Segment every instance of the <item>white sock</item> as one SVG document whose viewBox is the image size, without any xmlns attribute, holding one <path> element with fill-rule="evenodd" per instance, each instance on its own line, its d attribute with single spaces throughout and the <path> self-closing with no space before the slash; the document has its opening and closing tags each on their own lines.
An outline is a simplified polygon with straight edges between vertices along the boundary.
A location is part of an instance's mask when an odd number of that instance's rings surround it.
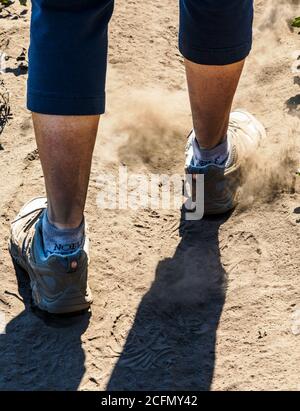
<svg viewBox="0 0 300 411">
<path fill-rule="evenodd" d="M 43 216 L 42 225 L 43 238 L 44 246 L 44 250 L 47 257 L 52 254 L 67 255 L 75 252 L 83 248 L 85 236 L 85 225 L 83 220 L 82 224 L 78 228 L 74 229 L 60 229 L 55 226 L 51 224 L 48 218 L 47 211 L 45 211 Z"/>
<path fill-rule="evenodd" d="M 194 160 L 198 166 L 205 166 L 211 164 L 222 165 L 226 166 L 228 160 L 230 156 L 231 146 L 230 141 L 226 136 L 222 143 L 221 143 L 212 149 L 204 149 L 200 147 L 195 135 L 192 142 L 193 146 Z"/>
</svg>

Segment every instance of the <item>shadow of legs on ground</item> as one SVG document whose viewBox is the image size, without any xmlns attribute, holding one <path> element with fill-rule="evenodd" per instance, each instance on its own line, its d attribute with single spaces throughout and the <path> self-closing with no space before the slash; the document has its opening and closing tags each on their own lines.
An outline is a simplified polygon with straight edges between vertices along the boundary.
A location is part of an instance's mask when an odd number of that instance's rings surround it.
<svg viewBox="0 0 300 411">
<path fill-rule="evenodd" d="M 215 218 L 208 218 L 195 222 L 181 222 L 181 240 L 172 257 L 158 263 L 155 280 L 150 290 L 143 298 L 139 306 L 134 323 L 129 333 L 123 350 L 113 371 L 107 386 L 107 390 L 210 390 L 214 371 L 215 355 L 216 333 L 225 298 L 225 292 L 226 274 L 220 261 L 220 256 L 218 236 L 220 225 L 226 221 L 228 216 Z"/>
<path fill-rule="evenodd" d="M 27 275 L 19 267 L 15 266 L 18 283 L 19 291 L 25 305 L 25 310 L 7 324 L 6 334 L 0 335 L 0 350 L 1 354 L 0 363 L 0 390 L 76 390 L 79 385 L 85 371 L 85 356 L 81 346 L 81 337 L 90 322 L 88 313 L 79 317 L 60 319 L 48 318 L 41 319 L 32 312 L 30 307 L 31 293 Z"/>
</svg>

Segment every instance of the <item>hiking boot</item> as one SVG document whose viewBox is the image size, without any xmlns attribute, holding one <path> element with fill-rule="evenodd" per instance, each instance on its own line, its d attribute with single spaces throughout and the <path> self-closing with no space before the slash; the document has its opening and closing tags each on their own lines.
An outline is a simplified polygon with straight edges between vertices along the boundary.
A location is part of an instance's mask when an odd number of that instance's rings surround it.
<svg viewBox="0 0 300 411">
<path fill-rule="evenodd" d="M 224 165 L 211 162 L 206 164 L 200 164 L 195 162 L 193 151 L 193 142 L 195 138 L 194 131 L 190 134 L 186 148 L 186 173 L 194 175 L 199 174 L 204 174 L 204 215 L 217 214 L 221 214 L 232 210 L 238 203 L 239 189 L 243 181 L 243 166 L 250 157 L 254 155 L 262 138 L 266 137 L 266 132 L 264 126 L 252 115 L 244 110 L 237 110 L 231 113 L 228 131 L 229 156 Z"/>
<path fill-rule="evenodd" d="M 11 224 L 11 238 L 9 246 L 10 252 L 15 262 L 20 266 L 29 274 L 32 292 L 33 303 L 40 309 L 47 312 L 55 314 L 71 313 L 86 310 L 92 302 L 92 296 L 87 282 L 89 242 L 87 236 L 83 249 L 67 255 L 53 254 L 47 257 L 44 251 L 42 231 L 42 218 L 47 206 L 47 198 L 39 197 L 30 201 L 24 205 L 14 221 Z"/>
</svg>

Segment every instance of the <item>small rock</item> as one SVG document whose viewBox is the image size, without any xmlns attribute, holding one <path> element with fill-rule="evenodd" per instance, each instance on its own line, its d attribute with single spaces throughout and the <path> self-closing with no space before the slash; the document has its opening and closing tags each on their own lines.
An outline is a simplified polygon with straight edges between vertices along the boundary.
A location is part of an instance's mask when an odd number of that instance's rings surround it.
<svg viewBox="0 0 300 411">
<path fill-rule="evenodd" d="M 297 309 L 292 315 L 292 323 L 291 330 L 294 335 L 300 335 L 300 309 Z"/>
</svg>

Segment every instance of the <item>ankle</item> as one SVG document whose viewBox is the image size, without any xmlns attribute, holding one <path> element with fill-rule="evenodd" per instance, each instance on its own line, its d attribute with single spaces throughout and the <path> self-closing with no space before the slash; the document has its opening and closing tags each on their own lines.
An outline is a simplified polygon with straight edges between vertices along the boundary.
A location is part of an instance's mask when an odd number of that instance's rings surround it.
<svg viewBox="0 0 300 411">
<path fill-rule="evenodd" d="M 223 137 L 219 138 L 217 139 L 219 140 L 214 140 L 214 142 L 213 144 L 203 143 L 205 144 L 200 144 L 199 140 L 195 132 L 195 140 L 196 140 L 200 150 L 204 152 L 207 152 L 212 151 L 222 145 L 226 145 L 228 141 L 228 139 L 227 134 L 223 135 Z"/>
<path fill-rule="evenodd" d="M 228 129 L 228 121 L 226 121 L 225 125 L 224 125 L 217 129 L 213 127 L 212 128 L 200 127 L 196 125 L 195 125 L 194 129 L 195 137 L 197 141 L 200 148 L 200 149 L 207 150 L 211 150 L 226 141 L 227 137 Z"/>
<path fill-rule="evenodd" d="M 56 227 L 58 229 L 65 230 L 72 229 L 76 229 L 81 226 L 82 222 L 83 222 L 84 218 L 83 214 L 74 216 L 70 215 L 69 215 L 64 218 L 59 218 L 55 217 L 55 215 L 52 211 L 50 207 L 48 207 L 47 212 L 47 216 L 49 223 Z"/>
</svg>

